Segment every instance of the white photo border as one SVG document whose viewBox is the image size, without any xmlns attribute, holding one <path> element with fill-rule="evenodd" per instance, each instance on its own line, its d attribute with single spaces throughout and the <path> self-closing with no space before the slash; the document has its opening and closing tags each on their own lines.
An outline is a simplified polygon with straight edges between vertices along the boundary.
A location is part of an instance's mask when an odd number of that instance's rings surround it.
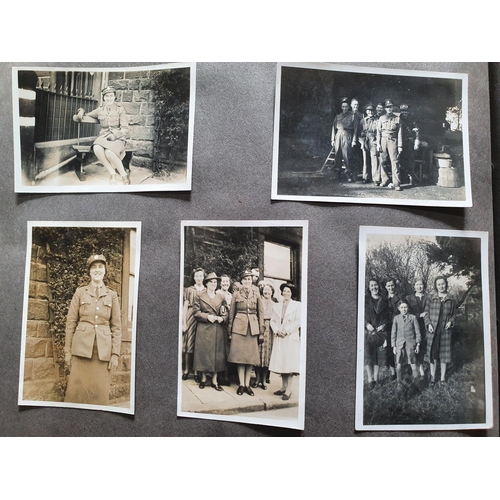
<svg viewBox="0 0 500 500">
<path fill-rule="evenodd" d="M 13 122 L 14 168 L 15 193 L 86 193 L 109 192 L 125 192 L 192 191 L 192 172 L 196 89 L 196 62 L 186 63 L 171 63 L 140 66 L 93 67 L 35 66 L 12 66 L 12 88 Z M 188 137 L 186 181 L 182 183 L 124 185 L 106 186 L 92 185 L 88 182 L 77 186 L 48 186 L 44 187 L 33 185 L 28 185 L 23 182 L 22 171 L 22 153 L 20 135 L 21 120 L 19 106 L 20 93 L 18 88 L 18 71 L 69 71 L 96 72 L 111 72 L 180 69 L 182 68 L 190 68 L 190 87 Z"/>
<path fill-rule="evenodd" d="M 184 417 L 251 424 L 255 424 L 304 430 L 305 420 L 306 360 L 307 334 L 307 306 L 308 234 L 308 220 L 302 220 L 181 220 L 180 278 L 179 299 L 178 366 L 178 376 L 177 417 Z M 185 228 L 190 226 L 201 227 L 302 227 L 302 251 L 301 270 L 302 276 L 301 281 L 302 285 L 301 292 L 301 332 L 299 394 L 298 418 L 294 420 L 286 419 L 240 417 L 236 415 L 227 415 L 187 412 L 182 410 L 182 327 L 184 276 L 185 238 Z"/>
<path fill-rule="evenodd" d="M 57 407 L 96 410 L 135 415 L 135 385 L 137 313 L 141 244 L 141 229 L 142 223 L 137 221 L 36 221 L 27 221 L 27 247 L 25 273 L 25 283 L 22 320 L 21 350 L 18 395 L 18 406 Z M 24 376 L 24 367 L 28 314 L 29 290 L 31 263 L 32 241 L 33 229 L 40 227 L 54 227 L 77 228 L 83 227 L 96 228 L 136 229 L 135 271 L 135 276 L 133 292 L 134 293 L 131 349 L 130 386 L 130 404 L 129 408 L 104 405 L 97 405 L 59 402 L 40 400 L 27 400 L 23 398 Z"/>
<path fill-rule="evenodd" d="M 359 233 L 358 303 L 357 340 L 356 390 L 355 431 L 395 431 L 406 430 L 413 431 L 490 429 L 493 425 L 491 348 L 490 297 L 488 262 L 488 246 L 489 234 L 485 231 L 469 231 L 391 227 L 367 226 L 360 226 Z M 367 425 L 363 424 L 364 358 L 364 326 L 365 290 L 366 244 L 368 235 L 429 236 L 442 236 L 462 238 L 473 238 L 480 239 L 481 245 L 481 268 L 482 308 L 484 351 L 485 410 L 485 419 L 484 423 L 468 424 L 424 424 L 380 425 Z"/>
<path fill-rule="evenodd" d="M 468 107 L 468 73 L 452 73 L 417 70 L 391 69 L 387 68 L 320 63 L 277 63 L 277 69 L 275 99 L 273 143 L 272 178 L 271 200 L 278 200 L 316 202 L 369 204 L 384 205 L 396 205 L 442 207 L 472 207 L 469 142 Z M 462 81 L 462 105 L 463 151 L 465 199 L 448 201 L 442 200 L 418 200 L 406 199 L 403 195 L 396 199 L 390 198 L 371 198 L 332 196 L 290 195 L 278 194 L 279 149 L 280 125 L 281 80 L 283 67 L 310 69 L 329 71 L 356 73 L 369 73 L 392 76 L 408 76 L 434 78 L 458 79 Z"/>
</svg>

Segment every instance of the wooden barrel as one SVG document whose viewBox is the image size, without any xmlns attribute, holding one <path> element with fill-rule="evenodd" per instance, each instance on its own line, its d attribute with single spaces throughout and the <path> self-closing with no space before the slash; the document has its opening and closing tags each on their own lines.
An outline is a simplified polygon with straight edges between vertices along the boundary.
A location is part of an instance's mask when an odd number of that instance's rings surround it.
<svg viewBox="0 0 500 500">
<path fill-rule="evenodd" d="M 449 187 L 454 188 L 459 187 L 459 183 L 458 172 L 456 168 L 450 167 L 439 167 L 439 174 L 438 178 L 437 185 L 443 187 Z"/>
</svg>

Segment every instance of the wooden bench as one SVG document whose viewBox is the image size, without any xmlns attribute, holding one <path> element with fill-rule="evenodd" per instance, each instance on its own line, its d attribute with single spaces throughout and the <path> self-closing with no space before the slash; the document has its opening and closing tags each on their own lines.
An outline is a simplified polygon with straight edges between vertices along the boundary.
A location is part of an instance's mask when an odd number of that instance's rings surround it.
<svg viewBox="0 0 500 500">
<path fill-rule="evenodd" d="M 99 123 L 99 120 L 88 116 L 84 116 L 81 121 L 81 122 L 75 119 L 76 115 L 72 118 L 78 122 L 78 129 L 77 144 L 72 146 L 76 153 L 75 164 L 75 173 L 80 181 L 85 181 L 86 177 L 84 166 L 84 161 L 86 157 L 91 151 L 91 144 L 83 145 L 80 144 L 80 123 L 91 123 L 95 124 Z M 130 171 L 130 162 L 134 152 L 138 151 L 138 149 L 133 147 L 126 147 L 125 152 L 125 156 L 122 161 L 125 170 L 129 175 Z M 94 138 L 92 142 L 96 139 Z"/>
<path fill-rule="evenodd" d="M 75 164 L 75 173 L 78 177 L 80 181 L 85 181 L 86 177 L 84 166 L 84 161 L 89 153 L 93 153 L 91 150 L 91 145 L 77 145 L 72 146 L 76 153 Z M 132 158 L 134 152 L 138 151 L 138 149 L 133 147 L 126 147 L 125 152 L 125 156 L 122 161 L 125 170 L 129 175 L 130 171 L 130 162 Z"/>
</svg>

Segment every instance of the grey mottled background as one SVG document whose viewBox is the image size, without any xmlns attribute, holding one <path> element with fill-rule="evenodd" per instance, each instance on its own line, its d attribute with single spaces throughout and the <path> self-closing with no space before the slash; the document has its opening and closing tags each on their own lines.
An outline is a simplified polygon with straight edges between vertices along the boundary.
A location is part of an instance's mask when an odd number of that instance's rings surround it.
<svg viewBox="0 0 500 500">
<path fill-rule="evenodd" d="M 492 357 L 494 380 L 494 428 L 489 431 L 464 432 L 390 433 L 401 435 L 498 435 L 498 380 L 493 248 L 493 215 L 488 64 L 481 63 L 384 63 L 385 67 L 469 73 L 469 125 L 473 207 L 468 209 L 440 209 L 270 201 L 276 64 L 270 63 L 200 63 L 197 67 L 197 81 L 193 165 L 193 188 L 191 194 L 14 194 L 11 65 L 54 66 L 58 63 L 0 63 L 0 98 L 4 108 L 0 118 L 1 144 L 0 150 L 1 242 L 0 278 L 2 355 L 0 365 L 0 436 L 247 436 L 284 435 L 329 436 L 382 435 L 387 433 L 355 433 L 354 428 L 358 240 L 358 226 L 363 225 L 399 226 L 425 228 L 482 230 L 490 232 L 490 266 L 492 337 Z M 309 219 L 309 258 L 307 379 L 305 432 L 227 422 L 176 418 L 177 354 L 180 225 L 180 219 Z M 56 408 L 18 408 L 17 402 L 26 244 L 26 224 L 28 220 L 142 220 L 142 250 L 139 288 L 136 365 L 136 415 L 132 417 L 103 412 Z M 500 114 L 498 109 L 500 73 L 496 65 L 493 72 L 496 116 Z M 98 67 L 117 66 L 112 63 L 97 63 Z"/>
</svg>

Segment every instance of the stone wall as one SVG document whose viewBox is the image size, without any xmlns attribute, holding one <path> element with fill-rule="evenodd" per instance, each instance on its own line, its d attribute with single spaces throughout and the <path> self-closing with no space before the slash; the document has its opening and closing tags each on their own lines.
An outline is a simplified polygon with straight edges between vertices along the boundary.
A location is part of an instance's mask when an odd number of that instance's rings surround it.
<svg viewBox="0 0 500 500">
<path fill-rule="evenodd" d="M 154 124 L 155 120 L 154 115 L 155 108 L 154 101 L 154 93 L 151 89 L 150 70 L 143 71 L 109 72 L 109 85 L 114 87 L 117 92 L 117 101 L 123 105 L 128 116 L 129 122 L 130 137 L 129 144 L 134 147 L 138 148 L 131 162 L 131 166 L 153 168 L 153 160 Z"/>
<path fill-rule="evenodd" d="M 28 307 L 28 317 L 26 329 L 26 338 L 24 364 L 24 375 L 23 398 L 27 400 L 37 400 L 62 401 L 62 397 L 57 391 L 57 383 L 60 379 L 57 367 L 54 361 L 53 342 L 49 322 L 49 293 L 47 273 L 47 267 L 45 261 L 45 249 L 38 245 L 32 244 Z"/>
</svg>

